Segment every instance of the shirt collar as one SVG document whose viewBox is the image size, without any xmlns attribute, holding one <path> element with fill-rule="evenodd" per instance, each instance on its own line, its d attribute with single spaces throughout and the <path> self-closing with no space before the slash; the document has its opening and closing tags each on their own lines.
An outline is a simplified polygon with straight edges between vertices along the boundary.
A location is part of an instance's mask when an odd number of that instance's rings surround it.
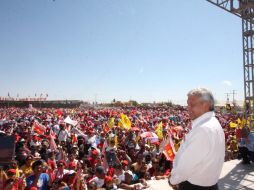
<svg viewBox="0 0 254 190">
<path fill-rule="evenodd" d="M 215 115 L 214 111 L 211 111 L 207 112 L 203 114 L 194 120 L 192 122 L 192 129 L 196 128 L 200 123 L 207 119 L 212 118 L 210 117 L 215 117 Z"/>
</svg>

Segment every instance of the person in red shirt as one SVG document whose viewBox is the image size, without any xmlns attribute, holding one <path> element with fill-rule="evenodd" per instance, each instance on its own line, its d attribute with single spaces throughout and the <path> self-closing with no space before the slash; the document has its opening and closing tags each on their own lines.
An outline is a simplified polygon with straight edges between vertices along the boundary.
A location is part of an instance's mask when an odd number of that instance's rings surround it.
<svg viewBox="0 0 254 190">
<path fill-rule="evenodd" d="M 16 170 L 14 169 L 9 169 L 7 172 L 7 176 L 8 178 L 5 183 L 4 186 L 4 190 L 18 190 L 18 186 L 19 182 L 17 177 L 16 179 Z"/>
<path fill-rule="evenodd" d="M 55 170 L 57 166 L 56 163 L 55 157 L 55 153 L 53 152 L 49 152 L 48 155 L 48 159 L 47 163 L 49 167 L 53 170 Z"/>
<path fill-rule="evenodd" d="M 88 157 L 88 161 L 91 167 L 94 169 L 97 163 L 97 159 L 99 155 L 99 152 L 98 151 L 94 149 L 93 151 L 92 149 L 91 155 L 92 156 Z"/>
</svg>

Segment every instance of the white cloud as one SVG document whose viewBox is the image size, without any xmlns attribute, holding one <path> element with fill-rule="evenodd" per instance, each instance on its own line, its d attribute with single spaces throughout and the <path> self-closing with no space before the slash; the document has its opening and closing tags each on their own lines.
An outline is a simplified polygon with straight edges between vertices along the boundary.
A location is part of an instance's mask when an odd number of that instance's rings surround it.
<svg viewBox="0 0 254 190">
<path fill-rule="evenodd" d="M 232 85 L 231 81 L 229 81 L 225 80 L 221 83 L 228 86 L 232 86 Z"/>
</svg>

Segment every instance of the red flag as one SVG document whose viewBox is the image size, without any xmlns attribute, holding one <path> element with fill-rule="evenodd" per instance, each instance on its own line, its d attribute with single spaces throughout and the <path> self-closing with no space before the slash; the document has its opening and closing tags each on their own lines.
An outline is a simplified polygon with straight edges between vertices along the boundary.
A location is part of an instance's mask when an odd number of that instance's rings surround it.
<svg viewBox="0 0 254 190">
<path fill-rule="evenodd" d="M 73 133 L 71 136 L 72 142 L 72 144 L 75 144 L 77 142 L 77 138 L 76 134 Z"/>
<path fill-rule="evenodd" d="M 20 137 L 18 134 L 15 134 L 15 143 L 17 143 L 19 141 Z"/>
<path fill-rule="evenodd" d="M 63 114 L 62 110 L 60 109 L 58 109 L 56 110 L 58 117 L 61 117 Z"/>
<path fill-rule="evenodd" d="M 45 135 L 44 134 L 46 131 L 46 127 L 42 125 L 37 122 L 34 122 L 34 126 L 33 124 L 34 129 L 33 130 L 37 133 L 41 135 Z"/>
<path fill-rule="evenodd" d="M 104 134 L 107 134 L 110 129 L 109 128 L 107 124 L 104 124 L 103 128 Z"/>
<path fill-rule="evenodd" d="M 163 154 L 164 154 L 167 160 L 173 161 L 175 156 L 176 151 L 175 150 L 172 138 L 170 137 L 172 136 L 167 137 L 169 138 L 169 142 L 164 148 Z"/>
<path fill-rule="evenodd" d="M 171 147 L 170 143 L 164 147 L 164 149 L 163 153 L 165 156 L 167 160 L 173 161 L 174 160 L 175 154 L 174 154 L 172 146 Z"/>
</svg>

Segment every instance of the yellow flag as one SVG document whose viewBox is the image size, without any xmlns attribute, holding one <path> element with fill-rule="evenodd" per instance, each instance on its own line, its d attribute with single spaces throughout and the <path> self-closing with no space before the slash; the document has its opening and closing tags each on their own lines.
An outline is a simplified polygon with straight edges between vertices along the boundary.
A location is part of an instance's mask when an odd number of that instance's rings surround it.
<svg viewBox="0 0 254 190">
<path fill-rule="evenodd" d="M 113 117 L 109 119 L 108 124 L 108 125 L 110 129 L 113 128 L 114 124 L 115 117 L 114 119 Z"/>
<path fill-rule="evenodd" d="M 232 128 L 236 128 L 237 126 L 237 124 L 233 122 L 231 122 L 229 124 L 231 129 Z"/>
<path fill-rule="evenodd" d="M 119 147 L 118 146 L 118 138 L 116 134 L 114 137 L 115 142 L 115 146 Z"/>
<path fill-rule="evenodd" d="M 242 124 L 241 122 L 240 128 L 242 128 L 246 126 L 247 122 L 247 121 L 244 117 L 242 120 Z"/>
<path fill-rule="evenodd" d="M 246 122 L 243 118 L 242 121 L 239 117 L 237 120 L 238 127 L 241 129 L 242 129 Z"/>
<path fill-rule="evenodd" d="M 125 129 L 126 128 L 128 131 L 131 127 L 131 122 L 129 118 L 127 118 L 129 117 L 124 114 L 120 114 L 122 123 Z"/>
<path fill-rule="evenodd" d="M 162 122 L 160 122 L 157 127 L 156 132 L 157 135 L 160 140 L 164 139 L 163 138 L 163 127 Z"/>
<path fill-rule="evenodd" d="M 118 127 L 119 125 L 120 129 L 124 129 L 124 126 L 121 119 L 120 121 L 119 119 L 118 123 Z"/>
</svg>

